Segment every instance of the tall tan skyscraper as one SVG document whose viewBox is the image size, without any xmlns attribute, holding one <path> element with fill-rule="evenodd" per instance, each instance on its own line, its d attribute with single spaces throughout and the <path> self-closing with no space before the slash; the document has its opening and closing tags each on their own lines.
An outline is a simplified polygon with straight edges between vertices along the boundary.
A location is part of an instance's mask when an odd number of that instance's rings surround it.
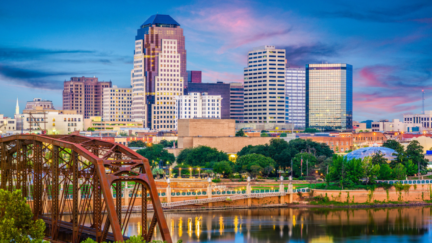
<svg viewBox="0 0 432 243">
<path fill-rule="evenodd" d="M 284 109 L 285 95 L 285 49 L 277 49 L 273 46 L 262 46 L 248 53 L 248 67 L 244 68 L 244 123 L 284 123 L 285 117 Z"/>
<path fill-rule="evenodd" d="M 183 94 L 187 82 L 186 61 L 185 38 L 183 34 L 183 30 L 177 22 L 170 16 L 157 14 L 152 16 L 144 22 L 138 30 L 135 40 L 134 67 L 131 73 L 131 84 L 133 88 L 132 111 L 132 118 L 136 121 L 143 121 L 145 127 L 158 130 L 176 130 L 177 126 L 176 101 L 175 97 Z"/>
<path fill-rule="evenodd" d="M 325 131 L 328 130 L 347 130 L 352 129 L 353 103 L 352 88 L 353 81 L 352 72 L 352 66 L 348 64 L 308 64 L 306 67 L 306 127 L 314 128 Z"/>
<path fill-rule="evenodd" d="M 103 89 L 112 87 L 111 81 L 108 82 L 104 81 L 98 81 L 98 78 L 94 77 L 95 78 L 84 77 L 72 77 L 70 81 L 64 81 L 63 102 L 63 110 L 76 110 L 78 114 L 83 114 L 85 119 L 91 116 L 102 116 L 103 114 L 102 102 L 103 98 Z"/>
</svg>

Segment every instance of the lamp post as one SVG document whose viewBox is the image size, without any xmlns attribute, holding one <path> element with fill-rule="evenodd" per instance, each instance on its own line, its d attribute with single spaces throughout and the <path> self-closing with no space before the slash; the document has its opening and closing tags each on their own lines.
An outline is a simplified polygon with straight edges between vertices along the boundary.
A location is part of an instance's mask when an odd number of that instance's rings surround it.
<svg viewBox="0 0 432 243">
<path fill-rule="evenodd" d="M 200 168 L 198 168 L 199 176 L 198 176 L 200 179 Z"/>
<path fill-rule="evenodd" d="M 189 168 L 190 172 L 190 179 L 192 179 L 192 168 Z"/>
</svg>

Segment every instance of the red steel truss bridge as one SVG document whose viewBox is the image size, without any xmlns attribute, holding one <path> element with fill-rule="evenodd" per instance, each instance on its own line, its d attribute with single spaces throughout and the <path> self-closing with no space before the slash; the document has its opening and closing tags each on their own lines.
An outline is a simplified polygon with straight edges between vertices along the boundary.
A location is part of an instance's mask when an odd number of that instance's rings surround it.
<svg viewBox="0 0 432 243">
<path fill-rule="evenodd" d="M 172 242 L 168 227 L 163 212 L 148 160 L 125 146 L 88 137 L 73 135 L 16 135 L 8 137 L 0 138 L 0 151 L 1 189 L 12 191 L 20 189 L 29 204 L 36 219 L 43 219 L 46 224 L 46 239 L 53 241 L 78 243 L 90 237 L 99 242 L 106 241 L 122 241 L 128 238 L 125 235 L 134 205 L 142 205 L 141 222 L 139 232 L 147 242 L 151 241 L 157 223 L 164 241 Z M 132 197 L 126 202 L 121 197 L 112 194 L 121 195 L 125 184 L 133 185 Z M 148 217 L 147 205 L 150 201 L 153 206 L 154 212 L 152 217 Z"/>
</svg>

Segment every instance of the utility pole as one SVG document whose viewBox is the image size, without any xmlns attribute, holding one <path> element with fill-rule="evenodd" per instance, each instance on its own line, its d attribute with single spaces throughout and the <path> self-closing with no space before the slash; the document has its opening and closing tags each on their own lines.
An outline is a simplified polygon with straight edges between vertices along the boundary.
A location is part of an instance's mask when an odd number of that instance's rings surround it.
<svg viewBox="0 0 432 243">
<path fill-rule="evenodd" d="M 307 167 L 306 176 L 308 176 L 308 159 L 307 162 Z"/>
</svg>

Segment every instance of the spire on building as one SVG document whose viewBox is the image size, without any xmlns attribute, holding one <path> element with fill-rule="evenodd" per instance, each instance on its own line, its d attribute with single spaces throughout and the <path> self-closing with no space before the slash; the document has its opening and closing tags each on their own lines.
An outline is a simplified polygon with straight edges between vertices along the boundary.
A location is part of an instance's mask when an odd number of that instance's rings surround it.
<svg viewBox="0 0 432 243">
<path fill-rule="evenodd" d="M 15 114 L 20 114 L 19 106 L 18 99 L 17 97 L 16 109 Z"/>
</svg>

